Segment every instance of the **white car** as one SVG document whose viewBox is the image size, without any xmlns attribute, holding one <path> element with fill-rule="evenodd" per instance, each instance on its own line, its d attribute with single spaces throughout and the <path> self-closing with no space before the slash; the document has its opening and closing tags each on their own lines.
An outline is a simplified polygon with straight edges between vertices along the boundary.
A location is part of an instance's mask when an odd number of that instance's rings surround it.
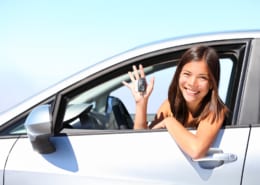
<svg viewBox="0 0 260 185">
<path fill-rule="evenodd" d="M 158 42 L 128 51 L 103 61 L 68 78 L 0 116 L 0 185 L 55 185 L 60 184 L 64 185 L 109 184 L 113 185 L 134 184 L 172 184 L 176 185 L 189 184 L 195 185 L 199 184 L 258 185 L 260 181 L 260 131 L 260 31 L 249 31 L 245 32 L 231 32 L 179 38 Z M 231 113 L 208 152 L 207 156 L 197 160 L 193 160 L 182 152 L 168 133 L 166 129 L 150 130 L 133 130 L 134 101 L 130 92 L 121 82 L 128 79 L 127 71 L 132 70 L 132 65 L 143 64 L 148 78 L 155 75 L 155 87 L 148 106 L 148 120 L 152 119 L 162 101 L 167 98 L 168 86 L 172 78 L 178 61 L 183 52 L 194 45 L 204 44 L 215 48 L 220 56 L 221 66 L 220 96 L 229 108 Z M 193 128 L 190 132 L 197 132 Z"/>
</svg>

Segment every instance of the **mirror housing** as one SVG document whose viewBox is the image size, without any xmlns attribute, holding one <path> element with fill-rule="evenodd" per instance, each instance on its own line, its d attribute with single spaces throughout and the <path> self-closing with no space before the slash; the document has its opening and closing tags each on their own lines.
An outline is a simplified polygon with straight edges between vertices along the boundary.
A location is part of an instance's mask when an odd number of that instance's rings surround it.
<svg viewBox="0 0 260 185">
<path fill-rule="evenodd" d="M 34 150 L 42 154 L 46 154 L 54 152 L 56 150 L 53 144 L 51 143 L 50 138 L 52 133 L 51 130 L 51 122 L 52 122 L 51 118 L 50 105 L 40 105 L 33 109 L 29 115 L 28 116 L 25 122 L 25 127 L 27 131 L 28 138 L 29 138 L 31 143 Z"/>
</svg>

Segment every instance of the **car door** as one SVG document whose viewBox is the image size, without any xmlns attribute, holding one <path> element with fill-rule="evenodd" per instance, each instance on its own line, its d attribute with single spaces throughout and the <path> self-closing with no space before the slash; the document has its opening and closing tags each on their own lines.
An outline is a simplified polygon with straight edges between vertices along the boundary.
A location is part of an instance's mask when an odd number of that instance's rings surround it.
<svg viewBox="0 0 260 185">
<path fill-rule="evenodd" d="M 216 153 L 220 152 L 219 159 L 215 161 L 209 157 L 209 159 L 201 162 L 194 161 L 183 153 L 166 131 L 140 132 L 135 131 L 126 133 L 108 133 L 104 134 L 98 133 L 68 136 L 61 136 L 52 138 L 52 141 L 55 145 L 56 151 L 50 154 L 40 154 L 32 150 L 31 144 L 27 138 L 20 138 L 9 157 L 5 175 L 5 185 L 15 184 L 19 182 L 23 184 L 33 185 L 38 184 L 93 184 L 188 184 L 232 184 L 236 185 L 240 184 L 249 130 L 248 128 L 242 128 L 234 129 L 230 128 L 221 130 L 216 141 L 212 146 L 216 151 Z M 229 159 L 224 155 L 236 155 L 236 159 Z M 223 159 L 224 164 L 220 165 Z"/>
<path fill-rule="evenodd" d="M 117 69 L 113 68 L 114 73 L 102 71 L 102 77 L 96 78 L 92 81 L 84 80 L 60 93 L 51 111 L 52 120 L 55 124 L 55 134 L 49 138 L 56 151 L 45 154 L 34 151 L 31 143 L 27 137 L 21 137 L 16 143 L 9 156 L 5 171 L 4 185 L 21 183 L 26 184 L 115 184 L 224 184 L 237 185 L 241 184 L 241 180 L 250 130 L 249 126 L 239 126 L 237 118 L 239 106 L 237 102 L 242 88 L 240 80 L 243 76 L 246 65 L 242 65 L 249 46 L 248 41 L 233 41 L 218 43 L 208 42 L 207 44 L 214 46 L 223 58 L 234 61 L 231 66 L 230 75 L 222 84 L 228 86 L 225 95 L 226 101 L 232 112 L 230 118 L 220 131 L 207 156 L 197 160 L 193 160 L 181 151 L 178 146 L 165 129 L 157 130 L 107 129 L 97 129 L 97 124 L 108 116 L 101 112 L 107 106 L 99 102 L 107 102 L 104 99 L 119 87 L 122 79 L 121 73 L 126 73 L 132 64 L 143 63 L 148 72 L 155 69 L 160 71 L 162 66 L 176 65 L 177 59 L 172 57 L 179 56 L 178 52 L 183 50 L 190 46 L 175 48 L 172 54 L 161 57 L 155 56 L 156 60 L 148 58 L 129 62 L 125 62 L 128 66 Z M 89 113 L 96 118 L 94 126 L 81 128 L 77 127 L 79 117 L 70 117 L 69 122 L 65 119 L 70 105 L 81 104 L 88 103 L 95 109 L 99 109 L 99 114 L 88 110 L 89 119 L 85 122 L 92 120 Z M 119 74 L 120 78 L 115 80 L 108 81 L 114 77 Z M 197 132 L 193 128 L 189 132 Z M 165 59 L 170 59 L 169 64 Z M 86 97 L 91 101 L 85 101 Z M 116 86 L 115 81 L 119 81 Z"/>
<path fill-rule="evenodd" d="M 0 184 L 3 185 L 4 179 L 4 171 L 7 159 L 8 159 L 9 152 L 10 152 L 12 147 L 16 141 L 18 139 L 15 137 L 1 137 L 0 135 L 0 144 L 1 148 L 0 153 Z"/>
<path fill-rule="evenodd" d="M 259 155 L 260 155 L 259 140 L 260 129 L 259 124 L 253 126 L 252 129 L 250 136 L 250 141 L 248 145 L 248 148 L 246 160 L 243 177 L 243 185 L 257 185 L 259 182 L 260 178 L 258 174 L 258 173 L 260 169 L 260 162 Z"/>
</svg>

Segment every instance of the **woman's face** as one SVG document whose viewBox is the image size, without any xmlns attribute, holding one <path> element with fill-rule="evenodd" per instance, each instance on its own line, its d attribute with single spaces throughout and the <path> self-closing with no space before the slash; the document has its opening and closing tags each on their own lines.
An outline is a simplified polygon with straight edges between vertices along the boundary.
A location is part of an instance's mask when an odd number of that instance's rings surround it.
<svg viewBox="0 0 260 185">
<path fill-rule="evenodd" d="M 202 100 L 207 94 L 210 88 L 211 88 L 208 69 L 206 62 L 203 60 L 199 61 L 192 61 L 184 65 L 180 74 L 179 81 L 179 87 L 185 100 L 187 105 L 191 112 L 192 111 L 196 111 L 198 107 L 198 106 Z"/>
</svg>

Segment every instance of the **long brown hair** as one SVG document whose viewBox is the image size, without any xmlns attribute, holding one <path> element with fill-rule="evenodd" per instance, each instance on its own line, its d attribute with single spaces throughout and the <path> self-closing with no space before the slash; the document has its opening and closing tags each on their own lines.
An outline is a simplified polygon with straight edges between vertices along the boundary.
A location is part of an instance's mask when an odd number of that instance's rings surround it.
<svg viewBox="0 0 260 185">
<path fill-rule="evenodd" d="M 173 116 L 185 126 L 189 125 L 190 126 L 197 126 L 201 120 L 205 119 L 211 112 L 212 116 L 212 122 L 220 118 L 221 114 L 226 113 L 227 109 L 226 107 L 220 98 L 218 92 L 218 88 L 220 76 L 220 64 L 218 55 L 214 49 L 210 47 L 201 45 L 202 46 L 196 46 L 191 48 L 184 53 L 181 58 L 177 66 L 175 74 L 169 87 L 168 94 L 168 98 Z M 209 75 L 209 81 L 212 87 L 207 94 L 203 99 L 198 110 L 195 115 L 193 121 L 187 124 L 188 118 L 188 109 L 184 98 L 182 94 L 179 86 L 179 82 L 180 74 L 184 65 L 192 61 L 200 61 L 203 60 L 207 63 Z"/>
</svg>

